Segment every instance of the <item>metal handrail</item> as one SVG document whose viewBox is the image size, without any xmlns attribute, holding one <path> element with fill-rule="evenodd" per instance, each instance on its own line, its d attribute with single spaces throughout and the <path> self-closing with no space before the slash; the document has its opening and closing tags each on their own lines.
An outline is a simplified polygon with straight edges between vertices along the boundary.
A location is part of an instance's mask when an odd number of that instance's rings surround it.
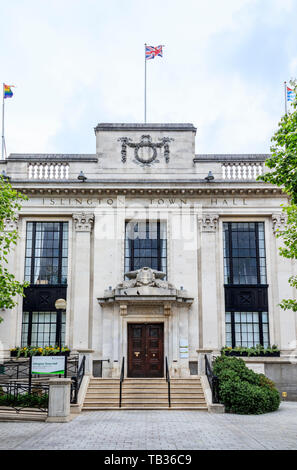
<svg viewBox="0 0 297 470">
<path fill-rule="evenodd" d="M 212 402 L 215 403 L 219 403 L 219 381 L 218 377 L 214 375 L 211 365 L 206 354 L 205 355 L 205 370 L 212 393 Z"/>
<path fill-rule="evenodd" d="M 122 361 L 121 371 L 120 380 L 120 387 L 119 404 L 119 408 L 121 408 L 122 400 L 122 386 L 124 379 L 125 362 L 125 358 L 123 356 Z"/>
<path fill-rule="evenodd" d="M 71 388 L 73 392 L 73 396 L 71 396 L 71 403 L 77 403 L 78 394 L 80 387 L 82 381 L 85 374 L 85 368 L 86 356 L 83 356 L 82 360 L 79 366 L 77 373 L 77 375 L 72 377 L 72 379 Z"/>
<path fill-rule="evenodd" d="M 168 386 L 168 404 L 170 408 L 171 406 L 171 398 L 170 381 L 170 377 L 168 363 L 167 355 L 165 359 L 166 371 L 166 379 Z"/>
</svg>

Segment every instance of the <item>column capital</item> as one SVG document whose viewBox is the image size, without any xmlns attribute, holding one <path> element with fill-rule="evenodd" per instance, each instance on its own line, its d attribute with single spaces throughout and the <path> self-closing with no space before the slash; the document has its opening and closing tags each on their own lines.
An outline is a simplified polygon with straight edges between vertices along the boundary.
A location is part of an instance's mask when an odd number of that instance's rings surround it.
<svg viewBox="0 0 297 470">
<path fill-rule="evenodd" d="M 273 233 L 275 235 L 284 230 L 287 220 L 286 214 L 282 213 L 284 212 L 279 212 L 277 213 L 272 214 Z"/>
<path fill-rule="evenodd" d="M 127 305 L 128 304 L 125 304 L 121 303 L 120 306 L 120 315 L 122 316 L 126 316 L 128 314 Z"/>
<path fill-rule="evenodd" d="M 72 216 L 74 223 L 74 227 L 76 232 L 91 232 L 94 221 L 94 214 L 92 213 L 78 212 L 77 213 L 73 213 Z"/>
<path fill-rule="evenodd" d="M 198 219 L 201 227 L 201 231 L 206 232 L 216 232 L 218 225 L 219 215 L 217 214 L 203 214 L 198 216 Z"/>
<path fill-rule="evenodd" d="M 17 214 L 14 218 L 5 218 L 4 221 L 4 231 L 12 231 L 18 229 L 19 217 Z"/>
</svg>

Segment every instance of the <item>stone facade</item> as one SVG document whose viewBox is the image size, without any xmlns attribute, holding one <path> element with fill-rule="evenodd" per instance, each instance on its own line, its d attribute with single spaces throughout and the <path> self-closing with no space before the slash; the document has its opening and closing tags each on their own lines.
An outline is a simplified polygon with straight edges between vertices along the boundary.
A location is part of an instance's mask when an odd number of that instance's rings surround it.
<svg viewBox="0 0 297 470">
<path fill-rule="evenodd" d="M 100 124 L 95 128 L 96 150 L 95 155 L 35 155 L 11 154 L 6 161 L 0 163 L 0 171 L 5 170 L 15 188 L 28 195 L 17 221 L 8 221 L 6 229 L 19 228 L 20 239 L 15 249 L 9 256 L 10 269 L 19 280 L 24 278 L 26 231 L 27 222 L 49 221 L 68 222 L 69 234 L 66 325 L 65 342 L 74 350 L 92 350 L 93 361 L 102 361 L 103 376 L 119 377 L 122 358 L 128 355 L 127 324 L 132 323 L 164 323 L 164 353 L 173 376 L 185 376 L 190 374 L 189 364 L 197 363 L 199 350 L 217 352 L 226 344 L 223 252 L 223 222 L 264 222 L 265 231 L 270 343 L 279 345 L 284 355 L 291 352 L 296 348 L 297 328 L 296 313 L 281 310 L 277 305 L 283 298 L 294 296 L 287 279 L 296 272 L 296 264 L 279 256 L 278 251 L 281 241 L 275 235 L 285 221 L 279 207 L 287 201 L 281 189 L 256 181 L 257 175 L 265 171 L 264 162 L 268 155 L 195 155 L 195 130 L 193 124 Z M 129 287 L 129 280 L 125 279 L 125 222 L 132 221 L 161 220 L 166 224 L 167 256 L 166 279 L 161 279 L 159 284 Z M 0 324 L 0 340 L 5 351 L 21 343 L 21 334 L 23 307 L 21 298 L 15 310 L 0 312 L 5 321 Z M 207 179 L 210 170 L 215 179 Z"/>
</svg>

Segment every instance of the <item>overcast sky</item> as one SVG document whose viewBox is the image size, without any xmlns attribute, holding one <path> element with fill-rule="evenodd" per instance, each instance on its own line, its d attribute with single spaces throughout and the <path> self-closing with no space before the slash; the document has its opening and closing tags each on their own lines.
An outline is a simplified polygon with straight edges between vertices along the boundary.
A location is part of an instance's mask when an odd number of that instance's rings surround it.
<svg viewBox="0 0 297 470">
<path fill-rule="evenodd" d="M 16 85 L 13 98 L 5 100 L 7 153 L 95 153 L 95 138 L 93 129 L 98 122 L 143 122 L 144 110 L 144 43 L 155 46 L 165 44 L 163 57 L 147 61 L 147 122 L 192 122 L 197 128 L 196 153 L 265 153 L 269 151 L 271 137 L 284 111 L 283 82 L 297 76 L 297 0 L 43 0 L 0 0 L 1 11 L 0 26 L 0 82 Z"/>
</svg>

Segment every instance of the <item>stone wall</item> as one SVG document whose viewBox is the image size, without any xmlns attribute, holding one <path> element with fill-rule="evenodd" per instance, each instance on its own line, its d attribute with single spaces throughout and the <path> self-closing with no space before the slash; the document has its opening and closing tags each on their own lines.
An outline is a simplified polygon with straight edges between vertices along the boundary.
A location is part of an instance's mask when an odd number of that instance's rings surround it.
<svg viewBox="0 0 297 470">
<path fill-rule="evenodd" d="M 287 400 L 292 401 L 297 401 L 297 363 L 274 363 L 268 364 L 266 363 L 264 368 L 266 376 L 273 381 L 274 381 L 276 386 L 280 393 L 287 392 Z"/>
</svg>

